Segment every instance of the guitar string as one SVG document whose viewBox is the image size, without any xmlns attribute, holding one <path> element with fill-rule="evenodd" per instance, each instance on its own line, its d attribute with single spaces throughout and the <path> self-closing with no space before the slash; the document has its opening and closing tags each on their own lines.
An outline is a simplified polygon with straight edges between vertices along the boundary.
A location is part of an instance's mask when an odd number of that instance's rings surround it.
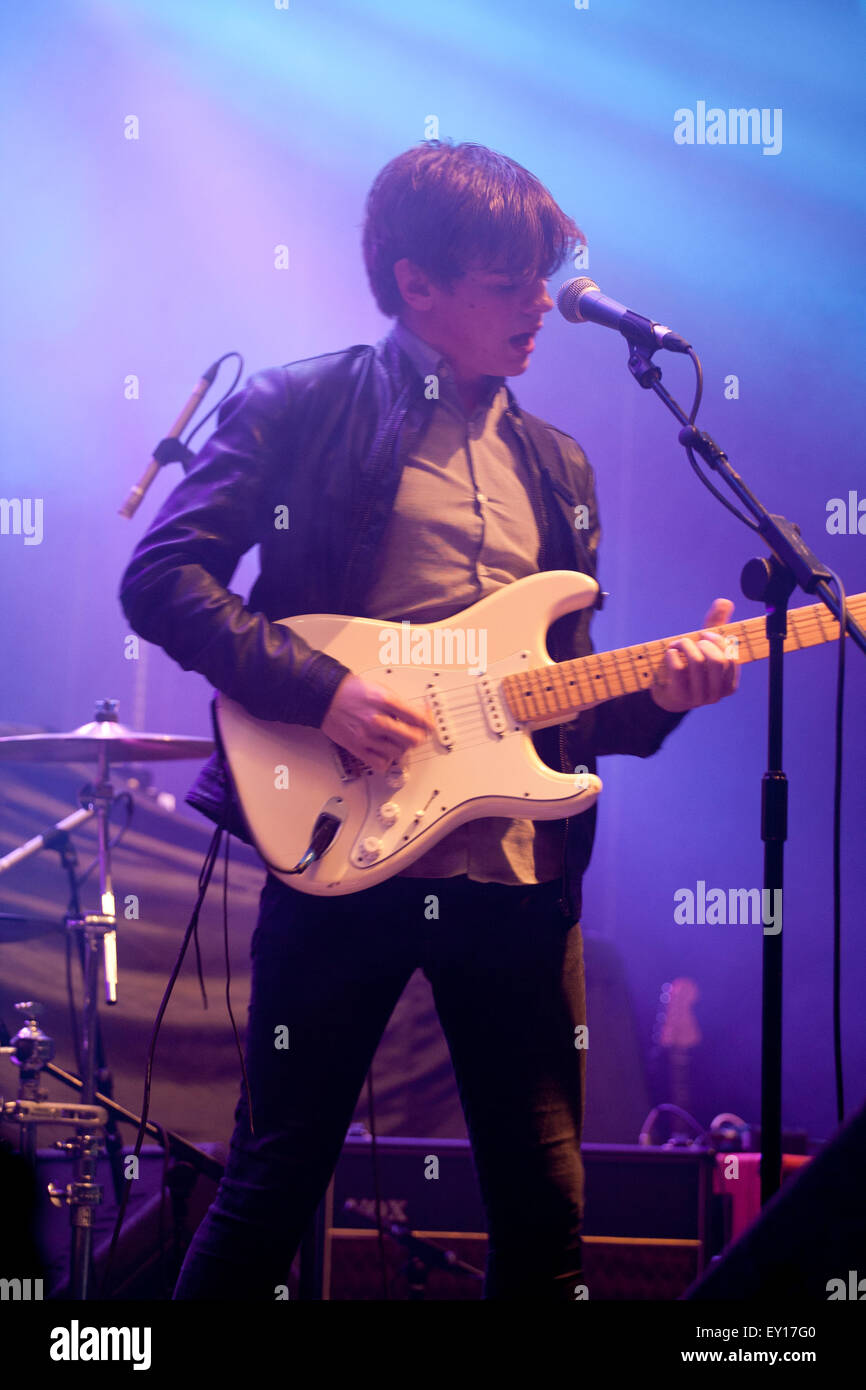
<svg viewBox="0 0 866 1390">
<path fill-rule="evenodd" d="M 604 679 L 610 691 L 610 682 L 603 666 L 605 660 L 621 665 L 628 656 L 634 666 L 634 654 L 642 654 L 645 661 L 661 659 L 670 642 L 698 637 L 701 629 L 672 638 L 661 639 L 539 667 L 522 672 L 511 672 L 495 678 L 501 686 L 521 678 L 537 684 L 541 678 L 565 680 L 563 668 L 568 667 L 575 669 L 575 679 L 568 683 L 579 686 L 582 680 Z M 789 610 L 790 629 L 785 640 L 785 651 L 803 649 L 838 639 L 839 623 L 821 604 Z M 473 741 L 476 747 L 497 732 L 491 729 L 483 712 L 478 712 L 479 685 L 466 683 L 437 693 L 437 698 L 448 704 L 448 721 L 455 726 L 462 720 L 477 728 L 480 736 Z M 749 648 L 754 635 L 765 650 L 756 657 L 750 649 L 746 660 L 739 659 L 738 664 L 748 664 L 754 660 L 766 659 L 770 645 L 762 631 L 765 619 L 757 617 L 728 624 L 729 634 L 743 640 Z M 409 750 L 403 761 L 414 763 L 439 755 L 438 750 Z M 866 593 L 848 599 L 848 609 L 859 619 L 861 609 L 866 614 Z M 407 703 L 423 706 L 432 697 L 428 695 L 410 696 Z M 592 676 L 588 670 L 579 670 L 583 663 L 594 663 L 601 667 L 600 675 Z M 564 691 L 550 690 L 559 709 Z M 522 698 L 537 699 L 541 692 L 530 690 Z M 504 715 L 508 718 L 507 696 L 499 695 L 499 699 L 507 707 Z M 610 699 L 625 691 L 624 683 L 616 672 L 624 691 L 611 693 Z M 826 629 L 828 622 L 834 630 L 828 637 Z M 652 678 L 653 672 L 645 669 L 645 674 Z M 461 742 L 466 743 L 466 735 L 461 735 Z M 526 721 L 511 715 L 519 723 Z M 552 715 L 557 709 L 547 711 Z"/>
</svg>

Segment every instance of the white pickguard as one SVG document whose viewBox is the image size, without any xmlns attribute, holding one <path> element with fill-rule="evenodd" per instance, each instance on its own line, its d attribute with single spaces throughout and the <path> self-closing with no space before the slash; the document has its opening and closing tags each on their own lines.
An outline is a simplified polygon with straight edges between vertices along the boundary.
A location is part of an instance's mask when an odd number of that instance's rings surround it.
<svg viewBox="0 0 866 1390">
<path fill-rule="evenodd" d="M 596 775 L 556 773 L 537 756 L 527 726 L 516 722 L 498 692 L 502 676 L 552 663 L 544 641 L 549 627 L 560 616 L 593 603 L 598 587 L 591 578 L 572 571 L 546 571 L 512 583 L 442 623 L 421 625 L 432 635 L 439 629 L 485 632 L 487 665 L 483 673 L 469 674 L 466 665 L 384 665 L 381 658 L 386 633 L 400 630 L 400 623 L 330 615 L 310 615 L 282 620 L 316 649 L 332 655 L 356 674 L 390 689 L 406 702 L 427 707 L 437 724 L 437 733 L 407 755 L 400 767 L 385 775 L 358 764 L 350 776 L 335 744 L 316 728 L 252 718 L 241 705 L 220 693 L 216 699 L 217 719 L 231 772 L 252 838 L 269 869 L 297 890 L 319 895 L 344 895 L 373 885 L 401 871 L 457 826 L 476 818 L 498 816 L 545 820 L 564 818 L 590 808 L 603 787 Z M 335 815 L 342 824 L 326 853 L 299 875 L 285 874 L 306 852 L 313 826 L 323 810 Z"/>
</svg>

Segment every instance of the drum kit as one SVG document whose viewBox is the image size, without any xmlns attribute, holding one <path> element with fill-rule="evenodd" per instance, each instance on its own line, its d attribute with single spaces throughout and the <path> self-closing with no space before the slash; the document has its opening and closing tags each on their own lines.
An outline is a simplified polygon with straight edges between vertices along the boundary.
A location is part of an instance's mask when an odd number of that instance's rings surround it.
<svg viewBox="0 0 866 1390">
<path fill-rule="evenodd" d="M 119 723 L 117 700 L 102 700 L 97 705 L 94 720 L 68 733 L 37 733 L 0 738 L 0 762 L 43 762 L 96 765 L 94 780 L 85 784 L 79 792 L 79 809 L 0 858 L 0 875 L 44 848 L 58 850 L 70 881 L 70 910 L 61 921 L 0 913 L 0 941 L 28 940 L 60 930 L 71 934 L 77 943 L 85 985 L 80 1024 L 79 1078 L 53 1065 L 54 1041 L 41 1030 L 32 1000 L 14 1005 L 23 1022 L 19 1031 L 1 1051 L 19 1068 L 18 1099 L 4 1101 L 0 1087 L 0 1119 L 19 1125 L 20 1151 L 35 1164 L 37 1124 L 61 1124 L 75 1131 L 70 1138 L 56 1142 L 74 1158 L 74 1180 L 64 1188 L 47 1187 L 52 1205 L 69 1208 L 71 1229 L 69 1290 L 74 1299 L 92 1298 L 93 1212 L 102 1200 L 102 1188 L 95 1178 L 105 1130 L 110 1129 L 115 1145 L 115 1190 L 118 1197 L 120 1144 L 116 1129 L 116 1118 L 139 1122 L 137 1117 L 94 1088 L 104 1069 L 98 1014 L 99 964 L 102 959 L 106 1004 L 115 1005 L 118 999 L 117 917 L 112 877 L 110 825 L 113 806 L 127 793 L 117 794 L 110 776 L 112 765 L 183 759 L 204 759 L 214 751 L 212 739 L 136 732 Z M 95 911 L 82 911 L 79 899 L 80 878 L 70 833 L 95 817 L 98 849 L 98 900 Z M 211 1164 L 210 1157 L 158 1125 L 147 1123 L 147 1132 L 170 1141 L 171 1151 L 192 1159 L 199 1167 Z M 74 1104 L 48 1102 L 39 1082 L 44 1071 L 80 1093 Z"/>
</svg>

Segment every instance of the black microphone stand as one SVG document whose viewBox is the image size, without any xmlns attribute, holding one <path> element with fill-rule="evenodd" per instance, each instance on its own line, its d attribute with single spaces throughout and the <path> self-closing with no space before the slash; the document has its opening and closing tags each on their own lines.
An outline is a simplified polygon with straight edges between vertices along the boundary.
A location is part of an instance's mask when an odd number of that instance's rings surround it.
<svg viewBox="0 0 866 1390">
<path fill-rule="evenodd" d="M 694 449 L 725 482 L 756 520 L 754 528 L 773 554 L 748 561 L 741 574 L 741 587 L 746 598 L 765 603 L 769 650 L 768 731 L 767 768 L 762 780 L 761 835 L 764 846 L 764 892 L 780 896 L 762 897 L 762 903 L 780 904 L 779 932 L 763 937 L 761 1099 L 761 1201 L 764 1206 L 780 1187 L 782 1157 L 781 1108 L 782 1051 L 782 896 L 787 818 L 788 786 L 782 763 L 784 641 L 787 634 L 787 602 L 797 585 L 808 594 L 816 594 L 840 623 L 840 641 L 844 640 L 841 601 L 827 583 L 834 577 L 802 540 L 799 527 L 781 515 L 771 515 L 745 484 L 724 453 L 706 432 L 700 432 L 689 418 L 661 384 L 661 369 L 651 360 L 657 347 L 631 336 L 623 329 L 630 351 L 627 367 L 641 386 L 654 391 L 680 423 L 679 441 L 689 453 Z M 866 635 L 850 613 L 846 613 L 846 632 L 866 655 Z M 696 353 L 688 349 L 700 376 L 700 366 Z"/>
<path fill-rule="evenodd" d="M 453 1250 L 443 1250 L 426 1240 L 414 1234 L 408 1226 L 402 1223 L 392 1222 L 382 1229 L 382 1235 L 386 1234 L 407 1251 L 408 1259 L 402 1271 L 407 1276 L 409 1301 L 424 1301 L 430 1270 L 437 1269 L 460 1274 L 473 1280 L 483 1282 L 485 1273 L 470 1263 L 459 1258 Z M 343 1203 L 343 1211 L 350 1212 L 357 1223 L 370 1229 L 379 1229 L 379 1223 L 362 1212 L 354 1198 Z"/>
</svg>

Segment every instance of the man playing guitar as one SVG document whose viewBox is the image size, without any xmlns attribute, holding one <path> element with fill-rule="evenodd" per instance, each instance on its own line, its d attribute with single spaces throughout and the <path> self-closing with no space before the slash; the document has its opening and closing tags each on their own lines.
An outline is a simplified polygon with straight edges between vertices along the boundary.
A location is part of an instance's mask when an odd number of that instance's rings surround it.
<svg viewBox="0 0 866 1390">
<path fill-rule="evenodd" d="M 595 577 L 599 528 L 593 472 L 576 441 L 520 408 L 505 379 L 523 374 L 551 301 L 546 284 L 583 236 L 529 171 L 483 146 L 430 141 L 397 156 L 378 174 L 368 197 L 362 247 L 377 306 L 395 323 L 383 340 L 257 373 L 221 410 L 218 426 L 139 544 L 123 577 L 120 602 L 133 628 L 256 716 L 314 728 L 378 773 L 393 767 L 433 735 L 433 723 L 423 711 L 310 645 L 283 620 L 293 614 L 334 613 L 393 622 L 436 623 L 522 577 L 565 568 Z M 273 1299 L 332 1175 L 372 1057 L 399 996 L 416 967 L 426 971 L 450 1050 L 484 1200 L 490 1239 L 485 1297 L 571 1300 L 580 1277 L 583 1170 L 580 1155 L 586 1053 L 577 1043 L 585 1018 L 579 882 L 591 856 L 595 808 L 565 821 L 486 817 L 460 825 L 390 880 L 339 897 L 309 896 L 268 873 L 252 943 L 251 997 L 245 1056 L 250 1094 L 242 1087 L 225 1177 L 189 1249 L 174 1295 L 178 1299 Z M 569 724 L 541 729 L 532 738 L 541 757 L 558 770 L 593 769 L 600 754 L 652 755 L 687 711 L 733 693 L 739 672 L 718 632 L 670 644 L 649 688 L 600 703 Z M 248 837 L 224 767 L 214 759 L 188 798 L 199 810 Z M 589 609 L 558 619 L 547 636 L 551 656 L 562 661 L 591 653 Z M 227 588 L 241 555 L 258 543 L 262 569 L 247 603 Z M 707 630 L 728 621 L 734 604 L 719 598 L 704 619 Z M 289 529 L 274 527 L 275 510 L 288 507 Z M 290 1032 L 287 1050 L 273 1044 L 281 1026 Z"/>
</svg>

